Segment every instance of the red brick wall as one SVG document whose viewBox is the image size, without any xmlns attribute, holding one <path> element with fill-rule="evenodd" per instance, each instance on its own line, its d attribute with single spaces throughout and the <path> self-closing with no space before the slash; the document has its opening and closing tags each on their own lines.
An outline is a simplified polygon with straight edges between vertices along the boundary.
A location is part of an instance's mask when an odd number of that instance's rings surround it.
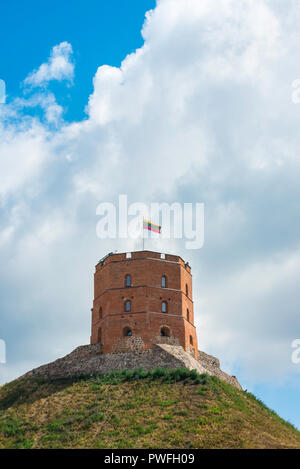
<svg viewBox="0 0 300 469">
<path fill-rule="evenodd" d="M 164 260 L 160 254 L 148 251 L 132 252 L 131 258 L 126 258 L 126 254 L 112 254 L 97 265 L 94 280 L 94 299 L 92 311 L 92 327 L 91 344 L 101 342 L 103 353 L 122 351 L 126 349 L 151 349 L 154 343 L 161 341 L 181 344 L 186 351 L 190 351 L 197 356 L 198 352 L 196 331 L 194 325 L 194 319 L 192 295 L 192 279 L 190 267 L 179 256 L 166 255 Z M 171 337 L 160 337 L 161 327 L 167 327 Z M 131 300 L 131 312 L 125 312 L 125 300 Z M 124 330 L 127 326 L 132 330 L 132 337 L 124 337 Z M 125 279 L 127 274 L 131 275 L 131 286 L 126 288 Z M 166 288 L 161 288 L 161 279 L 164 274 L 167 280 Z M 162 301 L 167 301 L 167 313 L 162 313 Z M 189 309 L 189 322 L 187 315 Z"/>
</svg>

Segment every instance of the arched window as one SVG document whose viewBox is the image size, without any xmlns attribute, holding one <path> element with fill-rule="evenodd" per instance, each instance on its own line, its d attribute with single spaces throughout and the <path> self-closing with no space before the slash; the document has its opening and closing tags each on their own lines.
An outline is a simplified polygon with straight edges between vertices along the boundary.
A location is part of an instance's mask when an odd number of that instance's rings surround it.
<svg viewBox="0 0 300 469">
<path fill-rule="evenodd" d="M 189 294 L 188 289 L 188 285 L 187 283 L 185 287 L 186 291 L 186 296 L 188 296 L 188 292 Z"/>
<path fill-rule="evenodd" d="M 99 312 L 99 319 L 101 320 L 103 316 L 103 313 L 102 308 L 100 305 Z"/>
<path fill-rule="evenodd" d="M 193 345 L 193 339 L 191 335 L 190 336 L 190 344 Z"/>
<path fill-rule="evenodd" d="M 131 304 L 130 300 L 126 300 L 124 306 L 125 312 L 130 312 L 131 310 Z"/>
<path fill-rule="evenodd" d="M 161 286 L 162 288 L 166 288 L 167 284 L 166 277 L 164 274 L 161 278 Z"/>
<path fill-rule="evenodd" d="M 168 327 L 165 326 L 161 328 L 160 335 L 163 337 L 170 337 L 170 331 Z"/>
<path fill-rule="evenodd" d="M 123 335 L 126 337 L 131 337 L 132 335 L 132 329 L 129 327 L 125 327 L 123 330 Z"/>
<path fill-rule="evenodd" d="M 161 309 L 162 313 L 167 313 L 167 302 L 165 301 L 163 301 L 161 305 Z"/>
<path fill-rule="evenodd" d="M 187 321 L 190 322 L 190 316 L 189 309 L 187 309 Z"/>
<path fill-rule="evenodd" d="M 131 285 L 131 275 L 127 274 L 125 277 L 125 285 L 126 287 L 130 287 Z"/>
</svg>

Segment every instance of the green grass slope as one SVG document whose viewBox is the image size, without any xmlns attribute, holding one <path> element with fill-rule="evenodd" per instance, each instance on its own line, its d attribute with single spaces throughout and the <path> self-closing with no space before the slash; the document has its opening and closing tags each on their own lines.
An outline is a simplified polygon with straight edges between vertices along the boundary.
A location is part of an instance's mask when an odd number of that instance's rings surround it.
<svg viewBox="0 0 300 469">
<path fill-rule="evenodd" d="M 17 380 L 0 388 L 0 448 L 202 448 L 300 448 L 300 433 L 290 424 L 284 421 L 251 394 L 238 390 L 216 378 L 183 369 L 169 371 L 160 369 L 149 372 L 137 371 L 113 372 L 107 375 L 85 376 L 55 380 L 35 378 Z"/>
</svg>

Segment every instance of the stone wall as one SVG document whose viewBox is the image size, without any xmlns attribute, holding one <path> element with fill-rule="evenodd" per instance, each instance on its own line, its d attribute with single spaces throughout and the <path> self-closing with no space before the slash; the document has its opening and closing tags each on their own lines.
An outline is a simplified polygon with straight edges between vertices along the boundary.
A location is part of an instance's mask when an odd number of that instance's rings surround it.
<svg viewBox="0 0 300 469">
<path fill-rule="evenodd" d="M 182 367 L 190 369 L 196 369 L 200 374 L 205 373 L 218 376 L 218 377 L 241 390 L 241 387 L 236 378 L 228 375 L 221 370 L 217 365 L 219 361 L 211 356 L 201 353 L 203 361 L 195 359 L 180 346 L 167 343 L 153 345 L 153 349 L 144 351 L 127 351 L 120 353 L 102 354 L 100 344 L 88 345 L 78 347 L 72 352 L 64 357 L 53 362 L 39 367 L 27 373 L 21 377 L 40 376 L 51 378 L 55 378 L 83 374 L 106 373 L 113 370 L 117 370 L 128 369 L 132 370 L 140 368 L 147 370 L 155 369 L 157 367 L 172 369 Z"/>
<path fill-rule="evenodd" d="M 116 340 L 112 347 L 112 353 L 138 352 L 144 349 L 144 343 L 141 337 L 139 336 L 131 336 L 129 337 L 123 337 Z"/>
<path fill-rule="evenodd" d="M 219 359 L 213 356 L 206 354 L 205 352 L 199 351 L 198 353 L 199 357 L 198 359 L 202 366 L 207 370 L 213 375 L 226 382 L 238 388 L 238 389 L 242 389 L 236 377 L 235 376 L 231 376 L 221 370 L 220 366 L 220 362 Z"/>
<path fill-rule="evenodd" d="M 199 360 L 203 365 L 209 369 L 220 369 L 220 363 L 219 359 L 213 356 L 209 355 L 202 351 L 198 351 L 199 356 Z"/>
</svg>

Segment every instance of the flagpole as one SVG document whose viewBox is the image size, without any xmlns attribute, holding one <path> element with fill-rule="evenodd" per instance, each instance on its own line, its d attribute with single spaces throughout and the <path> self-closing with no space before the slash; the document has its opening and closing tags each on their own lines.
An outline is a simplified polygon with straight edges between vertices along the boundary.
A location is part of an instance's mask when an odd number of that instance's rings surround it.
<svg viewBox="0 0 300 469">
<path fill-rule="evenodd" d="M 143 247 L 143 252 L 144 250 L 144 217 L 143 217 L 142 232 Z"/>
</svg>

